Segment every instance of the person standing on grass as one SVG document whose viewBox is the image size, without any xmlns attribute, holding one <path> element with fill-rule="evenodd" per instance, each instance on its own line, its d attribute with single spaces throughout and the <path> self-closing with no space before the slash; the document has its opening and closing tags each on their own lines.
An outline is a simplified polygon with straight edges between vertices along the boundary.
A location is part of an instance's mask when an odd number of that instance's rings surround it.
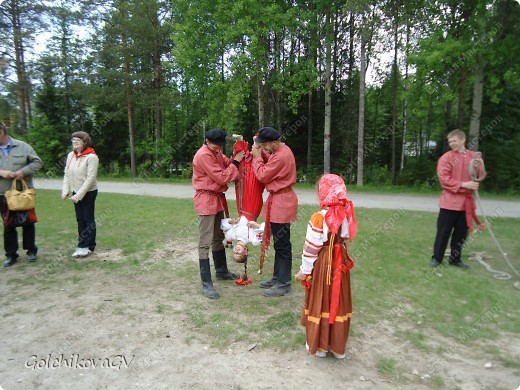
<svg viewBox="0 0 520 390">
<path fill-rule="evenodd" d="M 301 324 L 306 330 L 306 348 L 309 353 L 318 357 L 325 357 L 329 351 L 338 359 L 345 359 L 345 351 L 349 332 L 352 309 L 350 277 L 350 270 L 354 265 L 347 252 L 347 240 L 352 241 L 356 235 L 357 227 L 353 203 L 347 199 L 345 181 L 339 176 L 332 174 L 326 174 L 318 181 L 318 192 L 321 210 L 313 214 L 308 224 L 302 257 L 302 264 L 296 277 L 306 288 Z"/>
<path fill-rule="evenodd" d="M 451 150 L 442 155 L 437 164 L 437 175 L 442 188 L 442 192 L 439 203 L 440 209 L 437 221 L 437 231 L 433 249 L 433 255 L 430 262 L 431 267 L 436 268 L 442 263 L 446 248 L 451 234 L 451 249 L 449 264 L 463 269 L 470 267 L 461 261 L 462 250 L 468 231 L 468 215 L 474 212 L 473 192 L 479 188 L 479 182 L 473 181 L 470 175 L 470 164 L 476 153 L 465 148 L 466 135 L 463 131 L 456 129 L 447 134 L 448 143 Z"/>
<path fill-rule="evenodd" d="M 280 141 L 280 133 L 272 127 L 264 127 L 259 130 L 256 140 L 260 147 L 252 148 L 253 160 L 253 171 L 258 180 L 265 185 L 270 194 L 264 207 L 263 216 L 265 220 L 265 228 L 262 243 L 264 252 L 269 243 L 271 230 L 273 236 L 275 255 L 273 275 L 271 279 L 260 283 L 260 287 L 267 289 L 263 295 L 269 297 L 277 297 L 287 295 L 291 290 L 292 248 L 290 238 L 290 223 L 297 219 L 298 203 L 298 198 L 292 187 L 296 182 L 296 165 L 293 153 L 289 147 Z"/>
<path fill-rule="evenodd" d="M 71 257 L 83 257 L 87 256 L 95 250 L 96 244 L 96 236 L 95 203 L 98 192 L 97 183 L 97 174 L 99 163 L 99 159 L 92 147 L 91 138 L 89 134 L 83 131 L 73 132 L 71 140 L 73 150 L 68 154 L 64 174 L 62 196 L 62 200 L 70 199 L 74 204 L 75 211 L 78 227 L 78 244 L 76 249 Z"/>
<path fill-rule="evenodd" d="M 16 227 L 22 226 L 23 242 L 23 247 L 27 252 L 29 262 L 33 262 L 37 260 L 37 253 L 38 249 L 35 243 L 35 223 L 37 220 L 34 209 L 26 211 L 9 211 L 5 196 L 5 191 L 11 189 L 13 180 L 25 180 L 28 187 L 33 189 L 32 175 L 39 171 L 43 165 L 42 161 L 31 146 L 22 141 L 11 138 L 8 134 L 6 125 L 0 122 L 0 204 L 4 228 L 4 247 L 6 254 L 6 259 L 2 265 L 7 268 L 17 262 L 19 245 Z"/>
<path fill-rule="evenodd" d="M 224 211 L 229 218 L 225 192 L 228 188 L 228 183 L 238 178 L 238 167 L 240 162 L 244 157 L 244 152 L 237 153 L 233 160 L 223 154 L 222 150 L 226 143 L 226 133 L 220 129 L 213 129 L 205 132 L 205 143 L 196 153 L 193 159 L 193 169 L 192 184 L 195 190 L 194 201 L 195 210 L 199 220 L 199 240 L 198 249 L 200 273 L 202 282 L 203 294 L 210 299 L 216 299 L 220 296 L 213 286 L 209 258 L 209 249 L 211 245 L 217 280 L 233 280 L 238 279 L 239 275 L 229 272 L 224 245 L 224 234 L 221 228 L 221 222 L 224 217 Z"/>
</svg>

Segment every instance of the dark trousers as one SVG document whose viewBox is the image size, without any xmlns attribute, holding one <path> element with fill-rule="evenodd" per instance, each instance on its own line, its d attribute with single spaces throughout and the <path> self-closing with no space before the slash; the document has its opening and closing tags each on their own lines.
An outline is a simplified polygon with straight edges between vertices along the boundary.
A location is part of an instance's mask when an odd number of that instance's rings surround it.
<svg viewBox="0 0 520 390">
<path fill-rule="evenodd" d="M 4 246 L 7 258 L 17 258 L 19 254 L 17 254 L 19 247 L 18 240 L 18 236 L 16 228 L 17 227 L 11 226 L 12 227 L 4 226 Z M 35 225 L 33 224 L 22 225 L 23 249 L 27 250 L 27 254 L 32 253 L 36 254 L 38 249 L 35 244 Z"/>
<path fill-rule="evenodd" d="M 440 209 L 437 222 L 437 233 L 434 244 L 433 258 L 440 262 L 442 262 L 447 245 L 451 234 L 451 247 L 450 262 L 460 262 L 462 250 L 467 234 L 468 229 L 466 221 L 465 211 L 456 211 L 444 209 Z"/>
<path fill-rule="evenodd" d="M 6 253 L 6 257 L 11 258 L 18 258 L 18 249 L 19 249 L 17 229 L 15 226 L 8 226 L 4 225 L 4 248 Z M 22 232 L 22 247 L 26 250 L 28 254 L 32 253 L 36 254 L 38 250 L 35 244 L 35 223 L 29 223 L 21 226 Z M 0 202 L 2 215 L 6 210 L 6 202 L 4 196 L 0 194 Z"/>
<path fill-rule="evenodd" d="M 274 272 L 273 276 L 278 276 L 278 282 L 286 285 L 290 285 L 291 281 L 292 257 L 292 247 L 290 239 L 290 223 L 283 224 L 279 223 L 272 223 L 271 221 L 270 225 L 274 244 L 275 256 Z"/>
<path fill-rule="evenodd" d="M 74 204 L 78 228 L 78 248 L 88 248 L 92 251 L 94 251 L 96 244 L 96 233 L 95 210 L 95 201 L 97 196 L 98 190 L 94 190 L 86 193 L 82 200 Z"/>
</svg>

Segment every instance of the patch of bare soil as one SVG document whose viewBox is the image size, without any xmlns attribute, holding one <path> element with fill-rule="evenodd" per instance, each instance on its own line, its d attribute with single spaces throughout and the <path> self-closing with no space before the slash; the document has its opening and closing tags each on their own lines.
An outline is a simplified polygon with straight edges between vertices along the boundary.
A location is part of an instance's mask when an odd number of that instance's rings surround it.
<svg viewBox="0 0 520 390">
<path fill-rule="evenodd" d="M 320 359 L 307 355 L 304 347 L 287 353 L 235 341 L 223 350 L 214 348 L 196 328 L 186 314 L 187 308 L 195 302 L 211 309 L 211 303 L 202 296 L 197 274 L 193 275 L 193 283 L 167 283 L 168 278 L 155 272 L 146 272 L 158 263 L 167 262 L 173 267 L 182 267 L 196 261 L 196 245 L 192 243 L 169 242 L 149 256 L 137 270 L 116 274 L 99 270 L 72 271 L 61 274 L 43 275 L 36 281 L 23 283 L 23 275 L 34 275 L 43 264 L 27 265 L 23 273 L 15 272 L 15 268 L 2 269 L 0 273 L 1 331 L 3 336 L 0 345 L 0 389 L 20 389 L 266 389 L 345 388 L 352 389 L 516 389 L 520 384 L 518 370 L 507 368 L 503 361 L 517 359 L 520 354 L 519 345 L 506 335 L 474 349 L 432 333 L 424 342 L 429 348 L 419 350 L 401 337 L 399 331 L 412 329 L 397 315 L 361 329 L 357 328 L 354 314 L 347 359 L 342 361 L 329 357 Z M 85 262 L 104 261 L 119 262 L 125 258 L 119 250 L 107 250 L 77 261 Z M 485 351 L 490 348 L 498 348 L 505 357 L 502 361 L 492 361 L 491 368 L 485 368 L 490 359 Z M 385 374 L 384 359 L 398 363 Z M 300 305 L 301 295 L 294 295 L 282 298 L 294 300 L 294 307 Z"/>
</svg>

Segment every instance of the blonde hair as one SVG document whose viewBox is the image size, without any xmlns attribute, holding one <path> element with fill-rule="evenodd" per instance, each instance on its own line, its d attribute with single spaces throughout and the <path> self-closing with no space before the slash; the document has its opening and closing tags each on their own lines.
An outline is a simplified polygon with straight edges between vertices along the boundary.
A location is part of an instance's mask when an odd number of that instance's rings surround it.
<svg viewBox="0 0 520 390">
<path fill-rule="evenodd" d="M 458 129 L 455 129 L 448 133 L 447 138 L 457 137 L 458 138 L 461 140 L 466 140 L 466 136 L 464 132 L 462 130 Z"/>
</svg>

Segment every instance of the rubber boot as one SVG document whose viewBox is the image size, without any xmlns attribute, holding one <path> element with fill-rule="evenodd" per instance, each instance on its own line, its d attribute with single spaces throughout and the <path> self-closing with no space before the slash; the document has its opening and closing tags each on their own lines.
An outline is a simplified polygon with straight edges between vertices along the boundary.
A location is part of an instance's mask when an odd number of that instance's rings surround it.
<svg viewBox="0 0 520 390">
<path fill-rule="evenodd" d="M 219 298 L 218 292 L 214 289 L 211 276 L 211 271 L 209 261 L 209 259 L 199 259 L 199 265 L 203 291 L 203 295 L 211 299 L 215 299 Z"/>
<path fill-rule="evenodd" d="M 292 259 L 280 259 L 279 264 L 279 277 L 275 285 L 264 291 L 263 295 L 267 297 L 278 297 L 286 295 L 291 292 L 291 277 Z"/>
<path fill-rule="evenodd" d="M 241 277 L 237 274 L 228 271 L 225 249 L 220 250 L 212 252 L 216 273 L 216 280 L 235 280 Z"/>
</svg>

